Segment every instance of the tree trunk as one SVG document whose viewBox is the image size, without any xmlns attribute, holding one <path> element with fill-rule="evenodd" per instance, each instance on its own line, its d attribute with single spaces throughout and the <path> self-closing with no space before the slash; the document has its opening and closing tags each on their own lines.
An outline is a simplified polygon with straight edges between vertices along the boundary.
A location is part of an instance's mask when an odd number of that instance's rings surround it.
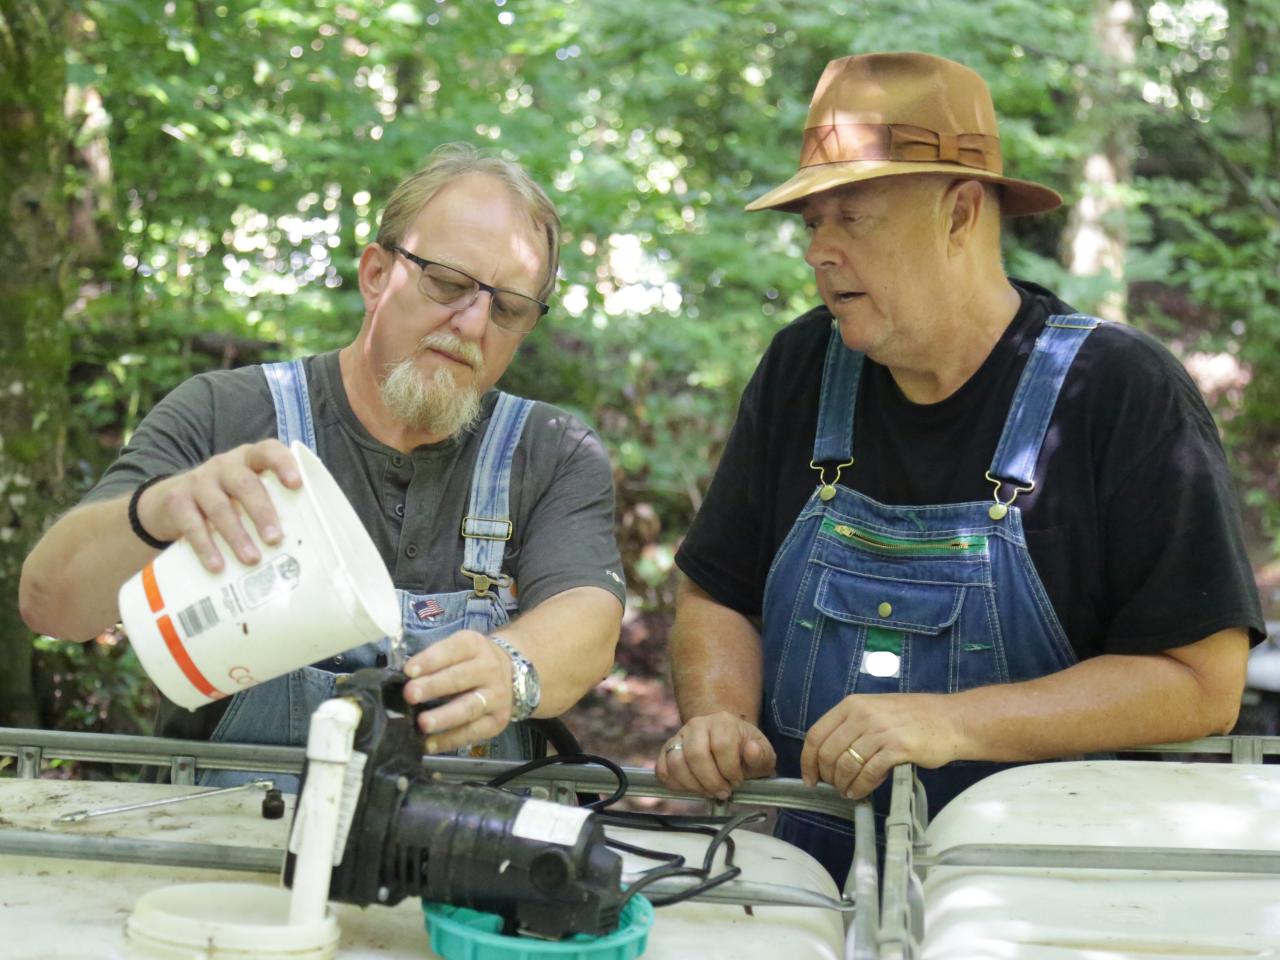
<svg viewBox="0 0 1280 960">
<path fill-rule="evenodd" d="M 1124 283 L 1127 236 L 1123 190 L 1131 182 L 1134 134 L 1133 123 L 1125 114 L 1106 110 L 1099 99 L 1114 94 L 1115 78 L 1134 63 L 1133 21 L 1135 12 L 1130 0 L 1099 0 L 1093 24 L 1105 76 L 1096 78 L 1082 97 L 1082 130 L 1093 132 L 1094 140 L 1083 161 L 1081 197 L 1070 214 L 1065 241 L 1068 267 L 1073 275 L 1085 277 L 1106 276 L 1114 283 L 1094 309 L 1105 319 L 1125 321 L 1127 300 Z"/>
<path fill-rule="evenodd" d="M 32 681 L 33 637 L 18 616 L 17 590 L 22 560 L 63 500 L 63 453 L 68 416 L 69 337 L 63 318 L 67 226 L 64 193 L 64 163 L 68 143 L 64 111 L 67 16 L 65 0 L 0 0 L 0 157 L 0 312 L 0 544 L 0 717 L 0 725 L 38 726 L 39 712 Z"/>
</svg>

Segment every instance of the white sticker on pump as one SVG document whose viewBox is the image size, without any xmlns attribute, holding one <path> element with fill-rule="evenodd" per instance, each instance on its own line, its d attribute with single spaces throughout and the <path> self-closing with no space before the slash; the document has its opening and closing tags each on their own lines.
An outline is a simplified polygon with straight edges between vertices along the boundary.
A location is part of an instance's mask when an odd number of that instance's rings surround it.
<svg viewBox="0 0 1280 960">
<path fill-rule="evenodd" d="M 518 811 L 511 832 L 518 837 L 566 846 L 574 846 L 590 814 L 589 810 L 529 798 Z"/>
</svg>

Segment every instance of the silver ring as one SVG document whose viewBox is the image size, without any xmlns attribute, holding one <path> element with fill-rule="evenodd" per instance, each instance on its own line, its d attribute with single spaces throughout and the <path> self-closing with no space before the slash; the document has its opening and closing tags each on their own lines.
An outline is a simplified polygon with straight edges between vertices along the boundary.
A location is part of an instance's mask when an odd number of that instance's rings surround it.
<svg viewBox="0 0 1280 960">
<path fill-rule="evenodd" d="M 679 740 L 674 740 L 666 745 L 665 752 L 668 754 L 679 751 L 683 751 L 683 743 Z"/>
<path fill-rule="evenodd" d="M 860 766 L 866 766 L 866 761 L 858 751 L 851 744 L 846 751 Z"/>
<path fill-rule="evenodd" d="M 477 697 L 478 697 L 482 705 L 482 710 L 480 716 L 486 715 L 489 711 L 489 706 L 487 700 L 482 692 L 478 689 L 474 689 L 470 692 Z"/>
</svg>

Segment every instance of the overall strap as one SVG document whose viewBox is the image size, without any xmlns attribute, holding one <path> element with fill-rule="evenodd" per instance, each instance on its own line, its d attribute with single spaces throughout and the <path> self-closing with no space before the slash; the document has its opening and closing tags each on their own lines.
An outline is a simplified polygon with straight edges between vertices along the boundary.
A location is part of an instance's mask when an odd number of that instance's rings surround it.
<svg viewBox="0 0 1280 960">
<path fill-rule="evenodd" d="M 486 604 L 494 597 L 489 588 L 503 585 L 501 570 L 506 542 L 512 538 L 513 524 L 510 517 L 509 492 L 513 457 L 533 402 L 501 391 L 486 430 L 474 468 L 467 514 L 462 520 L 461 533 L 466 540 L 462 571 L 473 583 L 473 595 L 468 602 L 468 609 L 478 604 Z"/>
<path fill-rule="evenodd" d="M 305 368 L 301 358 L 290 361 L 265 364 L 261 367 L 271 393 L 276 412 L 278 437 L 286 446 L 295 440 L 303 441 L 311 451 L 318 454 Z"/>
<path fill-rule="evenodd" d="M 833 463 L 842 464 L 850 460 L 853 440 L 853 423 L 859 383 L 863 364 L 863 354 L 850 349 L 844 344 L 838 328 L 833 326 L 828 343 L 824 366 L 813 454 L 813 464 Z"/>
<path fill-rule="evenodd" d="M 1082 314 L 1050 316 L 1037 340 L 1018 384 L 989 472 L 992 481 L 1005 481 L 1029 490 L 1034 484 L 1036 462 L 1062 386 L 1069 369 L 1085 339 L 1102 320 Z"/>
</svg>

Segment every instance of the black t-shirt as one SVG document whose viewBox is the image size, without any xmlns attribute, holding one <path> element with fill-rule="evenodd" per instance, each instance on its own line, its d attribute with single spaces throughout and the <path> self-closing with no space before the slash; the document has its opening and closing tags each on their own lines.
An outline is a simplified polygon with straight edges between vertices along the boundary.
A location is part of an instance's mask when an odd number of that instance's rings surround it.
<svg viewBox="0 0 1280 960">
<path fill-rule="evenodd" d="M 1031 558 L 1079 658 L 1106 653 L 1148 653 L 1185 645 L 1225 628 L 1249 627 L 1256 643 L 1265 635 L 1260 605 L 1243 543 L 1237 499 L 1213 419 L 1183 366 L 1153 338 L 1124 324 L 1103 324 L 1088 336 L 1064 382 L 1036 469 L 1036 489 L 1018 497 Z M 823 365 L 832 315 L 822 306 L 798 318 L 777 334 L 743 394 L 739 413 L 707 496 L 676 558 L 681 570 L 718 602 L 750 617 L 759 616 L 768 567 L 819 477 L 810 467 Z M 983 474 L 989 469 L 1020 375 L 1048 316 L 1075 312 L 1037 284 L 1013 281 L 1023 301 L 1020 310 L 979 370 L 949 398 L 924 406 L 907 400 L 885 367 L 865 359 L 856 408 L 852 467 L 843 470 L 840 483 L 888 505 L 916 505 L 991 501 L 994 488 Z"/>
</svg>

